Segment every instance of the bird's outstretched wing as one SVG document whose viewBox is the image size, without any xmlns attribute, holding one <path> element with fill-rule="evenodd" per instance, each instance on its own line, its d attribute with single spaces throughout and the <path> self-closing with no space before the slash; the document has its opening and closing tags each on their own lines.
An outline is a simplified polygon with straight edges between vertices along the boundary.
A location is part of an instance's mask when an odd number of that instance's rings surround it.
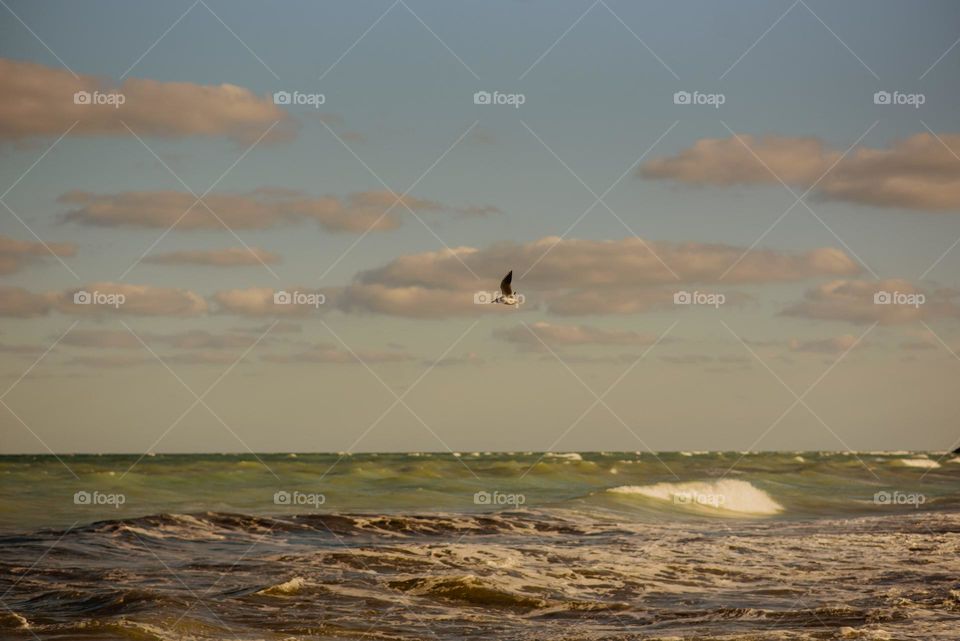
<svg viewBox="0 0 960 641">
<path fill-rule="evenodd" d="M 512 278 L 512 270 L 502 279 L 500 286 L 501 293 L 505 296 L 511 296 L 513 293 L 511 286 Z"/>
</svg>

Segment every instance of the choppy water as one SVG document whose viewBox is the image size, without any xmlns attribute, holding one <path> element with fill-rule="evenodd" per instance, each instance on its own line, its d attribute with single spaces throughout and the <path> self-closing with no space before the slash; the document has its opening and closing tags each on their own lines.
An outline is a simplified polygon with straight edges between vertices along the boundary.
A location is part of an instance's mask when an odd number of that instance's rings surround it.
<svg viewBox="0 0 960 641">
<path fill-rule="evenodd" d="M 0 457 L 0 639 L 656 639 L 957 639 L 960 631 L 960 458 L 930 453 L 775 453 L 742 455 L 730 453 L 607 454 L 319 455 L 220 456 L 212 455 L 124 456 Z"/>
</svg>

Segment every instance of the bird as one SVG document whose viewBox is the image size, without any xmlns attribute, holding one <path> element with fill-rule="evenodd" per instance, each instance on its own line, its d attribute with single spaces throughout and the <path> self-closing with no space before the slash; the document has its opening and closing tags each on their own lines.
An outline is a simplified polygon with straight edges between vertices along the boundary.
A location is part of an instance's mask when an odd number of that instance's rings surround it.
<svg viewBox="0 0 960 641">
<path fill-rule="evenodd" d="M 495 297 L 491 302 L 508 305 L 518 305 L 521 301 L 521 296 L 517 293 L 514 292 L 511 286 L 513 273 L 512 269 L 502 280 L 500 284 L 500 294 Z"/>
</svg>

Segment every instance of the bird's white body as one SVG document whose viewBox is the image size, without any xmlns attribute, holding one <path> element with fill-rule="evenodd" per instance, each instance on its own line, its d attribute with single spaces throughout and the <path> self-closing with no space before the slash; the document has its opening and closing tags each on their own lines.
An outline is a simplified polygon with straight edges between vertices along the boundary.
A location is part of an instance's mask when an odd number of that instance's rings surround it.
<svg viewBox="0 0 960 641">
<path fill-rule="evenodd" d="M 518 297 L 512 294 L 507 296 L 499 296 L 492 302 L 508 305 L 518 305 L 519 301 Z"/>
</svg>

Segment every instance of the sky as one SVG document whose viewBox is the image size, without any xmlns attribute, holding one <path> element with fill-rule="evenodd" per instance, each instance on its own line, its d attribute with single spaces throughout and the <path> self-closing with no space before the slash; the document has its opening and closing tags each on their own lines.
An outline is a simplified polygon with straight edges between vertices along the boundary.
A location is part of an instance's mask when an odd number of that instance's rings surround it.
<svg viewBox="0 0 960 641">
<path fill-rule="evenodd" d="M 289 3 L 223 2 L 4 2 L 0 8 L 0 374 L 0 453 L 330 451 L 815 450 L 946 449 L 958 446 L 960 322 L 960 8 L 954 2 L 656 2 L 590 1 Z M 516 307 L 483 302 L 509 270 L 524 302 Z"/>
</svg>

